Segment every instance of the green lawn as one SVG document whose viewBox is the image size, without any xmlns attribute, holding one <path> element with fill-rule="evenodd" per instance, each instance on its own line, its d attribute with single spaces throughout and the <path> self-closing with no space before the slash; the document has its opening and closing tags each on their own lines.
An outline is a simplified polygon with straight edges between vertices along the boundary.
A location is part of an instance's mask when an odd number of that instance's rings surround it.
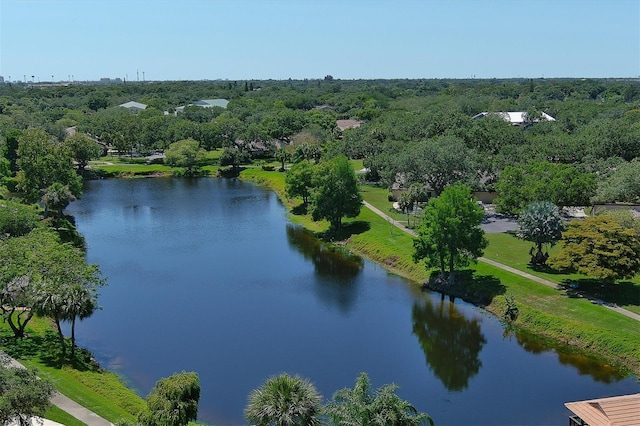
<svg viewBox="0 0 640 426">
<path fill-rule="evenodd" d="M 602 282 L 577 273 L 560 273 L 547 268 L 533 268 L 528 265 L 529 256 L 528 252 L 532 246 L 530 242 L 521 240 L 511 234 L 503 233 L 499 234 L 486 234 L 489 244 L 483 256 L 512 267 L 559 284 L 577 283 L 580 290 L 590 295 L 611 303 L 614 303 L 631 311 L 640 314 L 640 277 L 636 276 L 633 280 L 624 280 L 612 286 L 605 286 Z M 550 255 L 558 251 L 559 247 L 555 246 L 549 251 Z"/>
<path fill-rule="evenodd" d="M 27 329 L 29 337 L 18 340 L 14 339 L 6 323 L 0 323 L 0 340 L 3 350 L 18 360 L 27 367 L 37 369 L 39 376 L 47 379 L 52 382 L 57 390 L 102 417 L 114 423 L 121 419 L 134 420 L 135 414 L 146 406 L 143 399 L 125 385 L 119 377 L 113 373 L 102 370 L 86 363 L 81 363 L 75 368 L 68 365 L 60 366 L 58 359 L 59 348 L 52 324 L 47 319 L 33 318 Z M 51 419 L 64 424 L 74 424 L 66 420 L 66 414 L 54 408 L 49 411 L 52 415 Z"/>
<path fill-rule="evenodd" d="M 60 423 L 66 426 L 82 426 L 86 424 L 77 419 L 70 414 L 64 411 L 53 405 L 51 405 L 47 410 L 45 414 L 44 418 Z"/>
</svg>

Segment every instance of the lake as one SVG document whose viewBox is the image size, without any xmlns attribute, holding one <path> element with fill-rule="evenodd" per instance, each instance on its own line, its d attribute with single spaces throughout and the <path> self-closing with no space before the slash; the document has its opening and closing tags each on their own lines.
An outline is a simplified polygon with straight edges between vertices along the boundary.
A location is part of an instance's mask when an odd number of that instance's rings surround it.
<svg viewBox="0 0 640 426">
<path fill-rule="evenodd" d="M 243 411 L 249 393 L 271 376 L 284 372 L 309 378 L 327 400 L 340 388 L 352 387 L 360 371 L 367 372 L 375 388 L 392 382 L 399 386 L 398 395 L 433 417 L 436 425 L 501 424 L 567 425 L 569 412 L 563 402 L 635 393 L 640 389 L 636 378 L 624 378 L 615 369 L 583 357 L 552 349 L 538 341 L 506 331 L 498 319 L 467 302 L 442 300 L 439 294 L 430 293 L 368 261 L 327 246 L 288 221 L 285 210 L 274 193 L 238 179 L 153 179 L 88 181 L 83 198 L 71 204 L 67 211 L 76 218 L 78 229 L 86 238 L 89 262 L 98 263 L 109 284 L 100 293 L 101 310 L 77 325 L 77 344 L 89 348 L 103 366 L 121 375 L 141 395 L 145 397 L 158 379 L 180 371 L 196 371 L 201 379 L 200 420 L 218 425 L 244 425 Z"/>
</svg>

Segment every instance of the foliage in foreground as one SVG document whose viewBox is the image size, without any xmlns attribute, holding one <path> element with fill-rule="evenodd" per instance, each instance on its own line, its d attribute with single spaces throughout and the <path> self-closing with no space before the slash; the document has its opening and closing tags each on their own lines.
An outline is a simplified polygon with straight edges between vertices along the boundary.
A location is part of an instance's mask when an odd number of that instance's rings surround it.
<svg viewBox="0 0 640 426">
<path fill-rule="evenodd" d="M 147 397 L 147 410 L 139 414 L 139 422 L 145 426 L 181 426 L 186 425 L 191 421 L 195 421 L 197 417 L 199 399 L 201 390 L 198 375 L 194 372 L 177 373 L 165 378 L 160 379 Z"/>
<path fill-rule="evenodd" d="M 38 378 L 35 372 L 22 368 L 13 367 L 8 365 L 8 360 L 4 359 L 0 359 L 0 424 L 5 425 L 12 421 L 17 421 L 19 425 L 31 425 L 31 417 L 36 416 L 43 416 L 47 408 L 50 404 L 49 399 L 53 395 L 54 389 L 52 384 L 46 380 L 42 380 Z"/>
<path fill-rule="evenodd" d="M 406 426 L 417 426 L 427 423 L 433 426 L 433 421 L 427 413 L 419 413 L 410 403 L 399 398 L 394 391 L 399 387 L 393 384 L 384 386 L 376 390 L 372 390 L 369 378 L 366 373 L 360 373 L 356 381 L 353 389 L 345 388 L 340 390 L 335 393 L 331 402 L 324 408 L 332 424 L 343 426 L 349 425 L 360 426 L 385 426 L 389 425 Z"/>
<path fill-rule="evenodd" d="M 337 391 L 328 405 L 322 406 L 322 397 L 311 382 L 304 378 L 284 373 L 266 380 L 264 384 L 251 392 L 245 412 L 246 419 L 252 424 L 263 426 L 274 425 L 287 426 L 318 425 L 325 424 L 341 426 L 385 426 L 389 425 L 406 426 L 418 426 L 426 423 L 433 425 L 432 419 L 425 413 L 419 413 L 410 403 L 399 398 L 395 392 L 397 385 L 386 385 L 376 390 L 372 389 L 367 373 L 360 373 L 353 389 L 345 388 Z"/>
<path fill-rule="evenodd" d="M 298 376 L 291 376 L 284 373 L 277 376 L 270 378 L 261 386 L 250 393 L 248 404 L 245 410 L 245 417 L 252 424 L 261 426 L 276 425 L 289 426 L 302 425 L 317 426 L 321 425 L 320 418 L 322 397 L 311 382 Z"/>
</svg>

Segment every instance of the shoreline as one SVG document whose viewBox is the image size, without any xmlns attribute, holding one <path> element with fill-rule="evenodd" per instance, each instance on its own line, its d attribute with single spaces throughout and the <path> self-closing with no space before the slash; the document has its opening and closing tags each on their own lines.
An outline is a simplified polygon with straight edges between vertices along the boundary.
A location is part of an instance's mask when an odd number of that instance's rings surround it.
<svg viewBox="0 0 640 426">
<path fill-rule="evenodd" d="M 573 353 L 580 353 L 601 363 L 615 366 L 624 374 L 640 378 L 640 356 L 626 352 L 621 355 L 615 351 L 620 342 L 601 337 L 598 329 L 589 324 L 566 318 L 556 316 L 552 313 L 535 309 L 534 305 L 521 305 L 520 321 L 510 322 L 508 326 L 536 336 L 551 344 L 552 348 Z M 420 264 L 404 261 L 392 253 L 411 247 L 411 236 L 402 229 L 397 232 L 405 235 L 407 239 L 400 245 L 391 245 L 387 247 L 376 247 L 359 235 L 353 235 L 341 242 L 325 242 L 329 244 L 337 244 L 353 253 L 377 264 L 392 273 L 411 281 L 410 285 L 425 288 L 425 283 L 429 282 L 429 272 Z M 287 217 L 295 224 L 304 228 L 318 236 L 326 229 L 326 223 L 312 221 L 306 216 L 295 215 L 291 211 L 297 204 L 285 197 L 283 176 L 280 172 L 265 171 L 258 167 L 248 167 L 240 169 L 240 174 L 234 178 L 251 182 L 275 192 L 281 203 L 285 206 Z M 453 289 L 434 288 L 429 290 L 460 298 L 486 311 L 501 320 L 507 307 L 504 297 L 492 297 L 487 301 L 486 296 L 480 291 L 463 288 Z M 512 273 L 494 266 L 489 263 L 478 263 L 470 268 L 470 272 L 498 277 L 508 282 L 526 280 L 526 284 L 531 284 L 531 280 Z M 171 173 L 156 173 L 113 176 L 117 178 L 130 178 L 171 177 Z M 384 220 L 369 208 L 364 208 L 360 215 L 372 223 L 377 219 Z M 210 173 L 200 176 L 208 178 L 219 178 L 223 176 Z"/>
<path fill-rule="evenodd" d="M 604 364 L 615 366 L 624 376 L 633 376 L 640 380 L 640 359 L 631 359 L 608 352 L 599 347 L 599 339 L 586 339 L 570 320 L 560 318 L 527 306 L 527 313 L 521 313 L 522 320 L 509 323 L 508 327 L 516 329 L 528 334 L 537 336 L 549 344 L 552 349 L 581 354 Z M 424 288 L 429 286 L 429 273 L 422 264 L 418 265 L 399 265 L 382 256 L 377 256 L 376 250 L 369 250 L 366 243 L 355 244 L 352 237 L 339 244 L 351 252 L 375 263 L 393 273 L 411 281 L 411 285 L 418 286 Z M 495 297 L 488 303 L 484 303 L 483 295 L 471 293 L 466 289 L 456 289 L 430 288 L 429 290 L 445 295 L 457 297 L 482 309 L 502 320 L 506 307 L 506 302 Z M 250 181 L 274 191 L 287 210 L 287 215 L 292 222 L 317 234 L 318 229 L 309 229 L 304 220 L 290 212 L 294 204 L 286 198 L 282 189 L 260 173 L 253 173 L 245 174 L 244 172 L 252 169 L 245 169 L 238 178 L 242 180 Z M 500 269 L 486 262 L 481 269 L 491 268 Z M 500 270 L 505 274 L 516 275 L 506 270 Z M 532 281 L 524 277 L 519 276 L 522 280 Z M 370 211 L 372 215 L 378 215 L 374 212 Z M 422 271 L 416 271 L 417 267 Z M 576 331 L 575 335 L 570 331 Z M 478 267 L 476 263 L 474 270 Z"/>
</svg>

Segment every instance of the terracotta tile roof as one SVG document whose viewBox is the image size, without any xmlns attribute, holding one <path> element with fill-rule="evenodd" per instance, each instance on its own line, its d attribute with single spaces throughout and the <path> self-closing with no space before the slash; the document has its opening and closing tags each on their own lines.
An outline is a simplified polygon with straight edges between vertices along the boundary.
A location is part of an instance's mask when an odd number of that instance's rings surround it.
<svg viewBox="0 0 640 426">
<path fill-rule="evenodd" d="M 636 426 L 640 425 L 640 393 L 636 394 L 615 397 L 565 403 L 566 407 L 591 426 Z"/>
</svg>

